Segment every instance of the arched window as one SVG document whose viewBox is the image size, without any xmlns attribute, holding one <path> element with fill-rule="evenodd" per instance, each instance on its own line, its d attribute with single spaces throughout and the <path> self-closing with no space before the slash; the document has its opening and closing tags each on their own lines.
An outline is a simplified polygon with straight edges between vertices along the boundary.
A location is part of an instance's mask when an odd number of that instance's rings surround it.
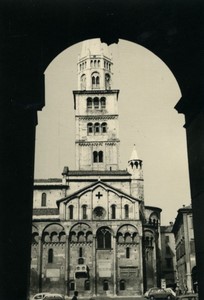
<svg viewBox="0 0 204 300">
<path fill-rule="evenodd" d="M 98 75 L 96 78 L 96 87 L 99 88 L 100 80 Z"/>
<path fill-rule="evenodd" d="M 87 219 L 87 205 L 82 205 L 82 217 L 83 219 Z"/>
<path fill-rule="evenodd" d="M 83 255 L 83 250 L 81 246 L 79 249 L 79 257 L 82 257 Z"/>
<path fill-rule="evenodd" d="M 111 208 L 111 219 L 115 219 L 116 217 L 116 205 L 112 205 Z"/>
<path fill-rule="evenodd" d="M 41 200 L 41 206 L 44 207 L 46 206 L 46 200 L 47 196 L 46 193 L 42 193 Z"/>
<path fill-rule="evenodd" d="M 53 249 L 49 249 L 48 252 L 48 263 L 53 263 Z"/>
<path fill-rule="evenodd" d="M 98 67 L 100 67 L 100 60 L 98 60 Z"/>
<path fill-rule="evenodd" d="M 81 90 L 86 90 L 86 76 L 84 73 L 81 77 Z"/>
<path fill-rule="evenodd" d="M 89 134 L 93 133 L 93 124 L 92 123 L 88 123 L 87 126 L 87 133 Z"/>
<path fill-rule="evenodd" d="M 75 282 L 72 280 L 70 280 L 69 283 L 69 290 L 74 291 L 75 289 Z"/>
<path fill-rule="evenodd" d="M 125 282 L 126 284 L 125 280 L 120 280 L 120 290 L 125 290 Z"/>
<path fill-rule="evenodd" d="M 110 75 L 109 74 L 105 74 L 105 89 L 107 89 L 107 90 L 111 88 L 110 81 Z"/>
<path fill-rule="evenodd" d="M 94 107 L 95 109 L 99 109 L 99 98 L 95 97 L 94 100 Z"/>
<path fill-rule="evenodd" d="M 94 133 L 100 133 L 100 124 L 99 123 L 95 123 L 94 126 Z"/>
<path fill-rule="evenodd" d="M 79 257 L 78 262 L 78 264 L 84 264 L 84 258 L 83 257 Z"/>
<path fill-rule="evenodd" d="M 94 163 L 98 162 L 98 153 L 99 152 L 95 151 L 93 153 L 93 161 Z"/>
<path fill-rule="evenodd" d="M 101 109 L 105 109 L 106 107 L 106 99 L 107 98 L 103 97 L 100 99 L 101 105 Z"/>
<path fill-rule="evenodd" d="M 99 162 L 103 162 L 103 151 L 99 151 L 99 156 L 98 154 L 99 158 Z"/>
<path fill-rule="evenodd" d="M 85 280 L 84 285 L 84 289 L 86 290 L 90 290 L 90 280 Z"/>
<path fill-rule="evenodd" d="M 97 235 L 97 247 L 100 249 L 111 249 L 111 234 L 109 229 L 107 228 L 102 228 L 98 230 Z"/>
<path fill-rule="evenodd" d="M 126 249 L 126 258 L 130 258 L 130 248 L 128 246 Z"/>
<path fill-rule="evenodd" d="M 87 109 L 92 109 L 92 99 L 93 98 L 89 97 L 87 99 Z"/>
<path fill-rule="evenodd" d="M 109 284 L 108 280 L 104 280 L 103 283 L 103 290 L 105 291 L 109 290 Z"/>
<path fill-rule="evenodd" d="M 129 218 L 129 206 L 127 204 L 124 206 L 125 214 L 125 218 Z"/>
<path fill-rule="evenodd" d="M 107 131 L 107 123 L 102 123 L 101 125 L 101 129 L 102 133 L 106 133 Z"/>
<path fill-rule="evenodd" d="M 92 75 L 92 89 L 94 89 L 99 88 L 100 82 L 99 73 L 98 72 L 94 72 Z"/>
<path fill-rule="evenodd" d="M 69 219 L 73 219 L 73 212 L 74 208 L 73 205 L 70 205 L 69 208 Z"/>
</svg>

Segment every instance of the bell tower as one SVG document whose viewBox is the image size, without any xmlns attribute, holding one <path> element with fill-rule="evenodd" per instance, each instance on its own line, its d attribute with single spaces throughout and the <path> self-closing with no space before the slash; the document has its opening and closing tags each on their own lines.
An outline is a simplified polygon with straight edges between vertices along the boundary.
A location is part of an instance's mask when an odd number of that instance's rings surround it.
<svg viewBox="0 0 204 300">
<path fill-rule="evenodd" d="M 118 98 L 119 90 L 111 90 L 112 74 L 112 67 L 113 63 L 106 44 L 100 42 L 100 39 L 93 39 L 83 42 L 81 53 L 78 59 L 78 90 L 73 91 L 74 99 L 75 118 L 76 136 L 75 140 L 76 152 L 76 169 L 81 170 L 119 170 L 119 137 L 118 114 Z"/>
</svg>

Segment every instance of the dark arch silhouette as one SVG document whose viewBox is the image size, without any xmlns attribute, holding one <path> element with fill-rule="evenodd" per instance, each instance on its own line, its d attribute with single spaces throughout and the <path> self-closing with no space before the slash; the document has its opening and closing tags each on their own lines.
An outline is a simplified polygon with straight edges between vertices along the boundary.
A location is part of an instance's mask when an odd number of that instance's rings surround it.
<svg viewBox="0 0 204 300">
<path fill-rule="evenodd" d="M 171 70 L 176 78 L 181 89 L 182 99 L 177 103 L 176 108 L 179 113 L 185 114 L 191 190 L 194 217 L 195 239 L 197 257 L 199 292 L 200 299 L 204 299 L 204 286 L 202 285 L 204 273 L 204 245 L 198 236 L 202 236 L 204 199 L 203 183 L 204 179 L 204 165 L 203 148 L 204 122 L 203 109 L 204 105 L 203 72 L 203 61 L 202 56 L 204 52 L 203 22 L 204 16 L 203 0 L 178 0 L 156 1 L 142 0 L 111 1 L 98 0 L 96 6 L 94 1 L 84 0 L 56 1 L 15 1 L 10 1 L 2 1 L 0 11 L 1 27 L 1 87 L 0 94 L 2 115 L 1 119 L 1 139 L 2 143 L 0 159 L 1 175 L 1 187 L 0 191 L 2 200 L 1 215 L 1 230 L 2 256 L 0 272 L 1 276 L 0 294 L 3 299 L 11 300 L 15 294 L 15 299 L 25 300 L 27 292 L 28 274 L 30 259 L 30 239 L 32 220 L 32 189 L 34 160 L 35 127 L 37 123 L 37 110 L 41 110 L 44 105 L 44 71 L 51 61 L 63 50 L 76 43 L 89 38 L 99 37 L 109 44 L 116 42 L 121 38 L 137 43 L 147 48 L 164 61 Z M 18 190 L 18 201 L 13 200 Z"/>
</svg>

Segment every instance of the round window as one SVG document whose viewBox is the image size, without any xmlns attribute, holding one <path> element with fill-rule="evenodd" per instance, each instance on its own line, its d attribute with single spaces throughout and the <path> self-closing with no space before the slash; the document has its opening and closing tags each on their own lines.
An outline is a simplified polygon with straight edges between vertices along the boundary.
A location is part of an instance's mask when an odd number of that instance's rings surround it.
<svg viewBox="0 0 204 300">
<path fill-rule="evenodd" d="M 106 213 L 104 208 L 99 206 L 95 208 L 94 211 L 94 217 L 97 219 L 103 219 L 105 217 L 105 213 Z"/>
</svg>

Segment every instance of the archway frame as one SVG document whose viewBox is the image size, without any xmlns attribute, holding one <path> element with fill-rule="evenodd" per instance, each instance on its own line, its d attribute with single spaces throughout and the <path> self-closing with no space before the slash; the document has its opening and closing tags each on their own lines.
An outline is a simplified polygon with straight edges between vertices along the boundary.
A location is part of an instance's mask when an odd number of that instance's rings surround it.
<svg viewBox="0 0 204 300">
<path fill-rule="evenodd" d="M 3 114 L 1 120 L 1 139 L 3 143 L 1 150 L 0 160 L 2 178 L 1 183 L 1 199 L 5 199 L 1 213 L 1 241 L 4 246 L 1 255 L 5 258 L 1 263 L 0 273 L 1 277 L 0 293 L 2 298 L 11 299 L 26 299 L 27 295 L 28 275 L 30 260 L 30 241 L 32 221 L 32 193 L 34 166 L 35 128 L 37 122 L 36 110 L 41 110 L 44 105 L 44 71 L 48 65 L 61 51 L 78 42 L 86 39 L 98 37 L 109 44 L 117 42 L 119 38 L 137 43 L 148 49 L 156 55 L 167 65 L 174 75 L 181 89 L 182 97 L 176 107 L 179 112 L 185 114 L 186 123 L 192 202 L 193 206 L 195 233 L 197 253 L 198 281 L 202 283 L 204 274 L 204 242 L 200 239 L 203 220 L 202 212 L 204 196 L 203 186 L 204 178 L 204 159 L 202 154 L 204 129 L 203 98 L 203 62 L 202 55 L 204 51 L 202 22 L 204 13 L 202 0 L 168 0 L 164 2 L 159 0 L 151 1 L 146 0 L 126 1 L 112 1 L 98 0 L 97 4 L 93 1 L 45 1 L 11 1 L 1 3 L 2 38 L 1 49 L 1 102 Z M 204 288 L 201 283 L 199 287 L 200 299 L 204 298 Z M 17 202 L 13 200 L 17 190 L 20 196 Z M 10 223 L 6 222 L 9 216 Z"/>
</svg>

